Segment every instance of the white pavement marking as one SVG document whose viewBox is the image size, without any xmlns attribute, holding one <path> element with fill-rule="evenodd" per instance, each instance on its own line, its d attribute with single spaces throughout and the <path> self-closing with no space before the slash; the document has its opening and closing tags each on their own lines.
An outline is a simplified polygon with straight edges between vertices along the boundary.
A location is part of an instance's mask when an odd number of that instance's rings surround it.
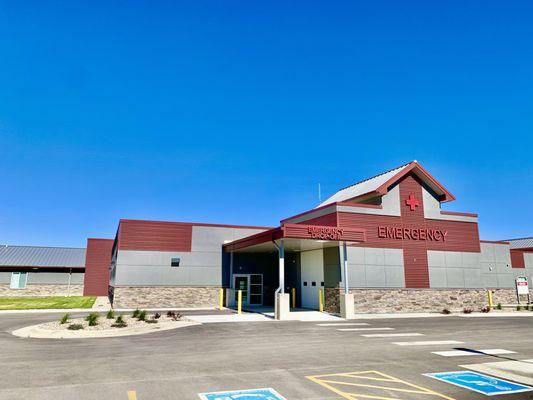
<svg viewBox="0 0 533 400">
<path fill-rule="evenodd" d="M 341 329 L 337 329 L 337 331 L 347 331 L 345 332 L 352 331 L 377 331 L 394 330 L 394 328 L 387 327 L 384 327 L 380 328 L 351 328 Z"/>
<path fill-rule="evenodd" d="M 471 356 L 494 355 L 514 354 L 516 352 L 503 349 L 493 349 L 477 350 L 473 349 L 472 351 L 458 350 L 449 351 L 445 351 L 431 352 L 434 354 L 446 357 Z"/>
<path fill-rule="evenodd" d="M 394 342 L 392 343 L 401 346 L 416 346 L 435 345 L 440 345 L 457 344 L 461 344 L 465 342 L 450 340 L 444 341 L 424 341 L 404 342 Z"/>
<path fill-rule="evenodd" d="M 524 360 L 519 361 L 504 361 L 488 363 L 476 364 L 460 365 L 460 367 L 469 369 L 477 372 L 494 376 L 502 379 L 506 379 L 523 384 L 533 386 L 533 364 Z"/>
<path fill-rule="evenodd" d="M 315 324 L 318 326 L 327 326 L 325 327 L 332 326 L 363 326 L 370 325 L 367 323 L 321 323 L 319 324 Z"/>
<path fill-rule="evenodd" d="M 389 334 L 365 334 L 361 335 L 362 337 L 373 338 L 377 338 L 396 337 L 407 337 L 420 336 L 424 336 L 423 334 L 419 333 L 393 333 Z"/>
<path fill-rule="evenodd" d="M 273 319 L 261 314 L 254 314 L 256 313 L 249 314 L 245 313 L 243 314 L 238 314 L 216 315 L 193 315 L 186 317 L 189 319 L 197 322 L 204 323 L 214 323 L 237 322 L 253 322 L 274 321 Z"/>
</svg>

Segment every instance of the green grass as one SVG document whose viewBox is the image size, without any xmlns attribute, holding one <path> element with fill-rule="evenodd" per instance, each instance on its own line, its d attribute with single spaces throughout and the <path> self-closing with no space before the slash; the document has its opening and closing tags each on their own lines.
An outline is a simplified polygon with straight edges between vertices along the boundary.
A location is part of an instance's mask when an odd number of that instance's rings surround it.
<svg viewBox="0 0 533 400">
<path fill-rule="evenodd" d="M 14 310 L 37 309 L 60 309 L 83 308 L 91 308 L 97 298 L 93 296 L 73 296 L 69 297 L 59 296 L 49 297 L 0 297 L 0 310 Z"/>
</svg>

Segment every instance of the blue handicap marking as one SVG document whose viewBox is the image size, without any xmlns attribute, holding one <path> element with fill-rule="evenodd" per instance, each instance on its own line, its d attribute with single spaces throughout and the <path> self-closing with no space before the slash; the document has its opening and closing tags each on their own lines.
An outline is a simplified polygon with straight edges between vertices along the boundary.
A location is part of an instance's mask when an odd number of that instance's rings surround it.
<svg viewBox="0 0 533 400">
<path fill-rule="evenodd" d="M 497 395 L 524 392 L 533 390 L 533 388 L 531 387 L 496 378 L 475 372 L 467 371 L 457 371 L 453 372 L 431 373 L 423 375 L 430 377 L 483 394 L 490 396 Z"/>
<path fill-rule="evenodd" d="M 204 393 L 200 393 L 199 396 L 202 400 L 287 400 L 272 388 L 262 388 L 260 389 L 254 389 L 231 391 L 218 392 Z"/>
</svg>

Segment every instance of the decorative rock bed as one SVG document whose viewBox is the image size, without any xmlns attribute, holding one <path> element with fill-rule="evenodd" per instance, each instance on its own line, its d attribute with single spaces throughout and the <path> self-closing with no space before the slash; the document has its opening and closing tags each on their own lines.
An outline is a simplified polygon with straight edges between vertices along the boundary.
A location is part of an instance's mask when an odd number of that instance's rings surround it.
<svg viewBox="0 0 533 400">
<path fill-rule="evenodd" d="M 158 323 L 150 323 L 145 321 L 141 321 L 128 315 L 123 315 L 123 319 L 127 326 L 123 327 L 112 327 L 111 325 L 116 324 L 115 319 L 107 319 L 104 315 L 99 317 L 97 326 L 89 326 L 85 318 L 79 318 L 69 319 L 68 323 L 62 324 L 58 321 L 54 321 L 26 327 L 13 331 L 12 334 L 19 337 L 28 338 L 51 338 L 56 339 L 79 338 L 90 338 L 113 337 L 146 334 L 147 333 L 162 331 L 201 324 L 182 317 L 176 320 L 165 315 L 156 320 Z M 70 325 L 80 324 L 84 329 L 74 330 L 68 329 Z"/>
</svg>

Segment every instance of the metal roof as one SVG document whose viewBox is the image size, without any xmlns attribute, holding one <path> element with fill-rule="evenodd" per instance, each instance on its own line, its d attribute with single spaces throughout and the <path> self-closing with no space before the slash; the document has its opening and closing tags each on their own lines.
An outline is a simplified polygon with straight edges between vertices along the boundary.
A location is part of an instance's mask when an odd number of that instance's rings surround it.
<svg viewBox="0 0 533 400">
<path fill-rule="evenodd" d="M 341 202 L 350 199 L 369 193 L 375 190 L 411 164 L 411 162 L 391 170 L 375 176 L 352 185 L 340 190 L 319 205 L 319 207 L 337 202 Z"/>
<path fill-rule="evenodd" d="M 85 262 L 86 248 L 49 247 L 30 246 L 0 245 L 0 266 L 54 267 L 85 267 Z"/>
<path fill-rule="evenodd" d="M 523 238 L 506 240 L 511 243 L 510 244 L 510 248 L 512 249 L 529 248 L 533 248 L 533 237 L 528 237 L 530 238 Z"/>
</svg>

